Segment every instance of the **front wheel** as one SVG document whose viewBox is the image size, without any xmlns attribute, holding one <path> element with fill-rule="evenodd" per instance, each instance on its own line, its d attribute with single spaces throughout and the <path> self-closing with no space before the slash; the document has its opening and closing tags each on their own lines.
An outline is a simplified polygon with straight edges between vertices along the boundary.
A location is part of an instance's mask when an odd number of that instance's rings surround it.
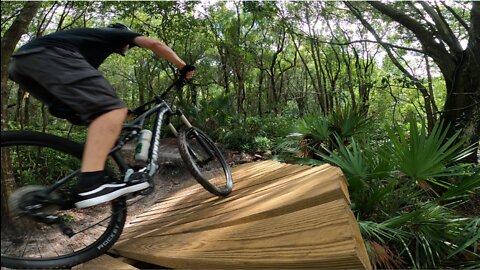
<svg viewBox="0 0 480 270">
<path fill-rule="evenodd" d="M 39 195 L 48 194 L 48 198 L 54 199 L 58 201 L 68 201 L 71 195 L 70 188 L 78 179 L 76 172 L 80 167 L 83 145 L 55 136 L 37 132 L 19 131 L 1 131 L 1 167 L 2 195 L 1 215 L 2 219 L 1 228 L 1 267 L 38 269 L 51 268 L 67 268 L 94 258 L 106 252 L 120 236 L 126 219 L 126 207 L 125 198 L 120 198 L 111 202 L 87 208 L 81 209 L 68 207 L 63 209 L 52 201 L 39 199 Z M 46 188 L 62 178 L 67 180 L 60 187 L 56 188 L 54 192 L 44 193 Z M 108 170 L 115 174 L 115 162 L 109 161 Z M 56 216 L 56 222 L 47 222 Z"/>
<path fill-rule="evenodd" d="M 226 196 L 231 193 L 233 186 L 233 181 L 230 169 L 223 155 L 214 142 L 203 132 L 197 128 L 193 127 L 184 127 L 179 131 L 178 140 L 179 152 L 186 166 L 198 182 L 207 190 L 213 194 L 219 196 Z"/>
</svg>

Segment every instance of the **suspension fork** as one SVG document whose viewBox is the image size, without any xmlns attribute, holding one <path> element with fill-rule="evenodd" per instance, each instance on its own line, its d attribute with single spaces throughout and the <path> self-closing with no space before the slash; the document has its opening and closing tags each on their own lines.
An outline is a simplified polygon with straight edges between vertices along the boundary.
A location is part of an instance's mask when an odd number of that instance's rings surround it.
<svg viewBox="0 0 480 270">
<path fill-rule="evenodd" d="M 176 110 L 176 111 L 172 113 L 167 116 L 167 125 L 172 132 L 177 138 L 178 136 L 178 132 L 174 126 L 172 124 L 170 120 L 170 118 L 172 115 L 179 116 L 184 125 L 188 128 L 191 128 L 192 126 L 190 122 L 188 120 L 180 110 Z"/>
<path fill-rule="evenodd" d="M 180 110 L 177 110 L 173 113 L 168 115 L 167 118 L 167 125 L 174 135 L 178 138 L 178 132 L 175 127 L 174 127 L 170 121 L 170 116 L 173 115 L 179 116 L 182 122 L 187 128 L 192 128 L 193 126 L 192 125 L 185 116 Z M 206 145 L 204 140 L 199 139 L 200 135 L 195 131 L 197 130 L 192 129 L 193 134 L 194 136 L 207 154 L 208 154 L 209 158 L 207 160 L 203 160 L 203 162 L 207 162 L 212 161 L 215 155 L 208 146 L 209 145 Z M 187 145 L 189 151 L 192 156 L 199 160 L 198 155 Z"/>
</svg>

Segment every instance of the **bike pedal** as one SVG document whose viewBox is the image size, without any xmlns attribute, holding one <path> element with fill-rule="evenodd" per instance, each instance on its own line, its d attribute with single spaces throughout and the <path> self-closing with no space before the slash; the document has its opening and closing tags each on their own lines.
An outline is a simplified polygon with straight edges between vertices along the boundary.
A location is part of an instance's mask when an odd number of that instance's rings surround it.
<svg viewBox="0 0 480 270">
<path fill-rule="evenodd" d="M 131 193 L 125 195 L 128 202 L 140 196 L 144 196 L 142 197 L 149 195 L 153 193 L 154 187 L 151 185 L 145 189 Z"/>
<path fill-rule="evenodd" d="M 125 194 L 127 203 L 134 203 L 142 199 L 141 197 L 145 197 L 141 195 L 140 192 L 134 192 L 136 193 L 131 193 L 126 195 Z"/>
<path fill-rule="evenodd" d="M 139 196 L 140 195 L 146 196 L 152 194 L 154 190 L 154 186 L 152 185 L 151 185 L 149 187 L 139 192 Z"/>
<path fill-rule="evenodd" d="M 148 181 L 149 177 L 147 173 L 143 172 L 134 172 L 129 176 L 127 181 L 129 182 L 138 181 Z"/>
</svg>

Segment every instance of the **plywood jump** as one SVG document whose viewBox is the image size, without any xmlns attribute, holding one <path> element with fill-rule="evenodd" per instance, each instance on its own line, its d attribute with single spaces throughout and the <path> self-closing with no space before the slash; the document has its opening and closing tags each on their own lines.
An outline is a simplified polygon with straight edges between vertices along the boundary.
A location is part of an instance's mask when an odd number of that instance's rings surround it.
<svg viewBox="0 0 480 270">
<path fill-rule="evenodd" d="M 242 165 L 232 169 L 235 183 L 234 191 L 227 198 L 218 198 L 207 192 L 199 185 L 178 192 L 163 200 L 137 218 L 126 227 L 120 241 L 113 247 L 113 251 L 124 257 L 165 267 L 180 268 L 338 268 L 371 269 L 366 250 L 355 219 L 350 209 L 347 185 L 344 177 L 340 169 L 329 165 L 314 167 L 290 165 L 272 161 L 264 161 Z"/>
</svg>

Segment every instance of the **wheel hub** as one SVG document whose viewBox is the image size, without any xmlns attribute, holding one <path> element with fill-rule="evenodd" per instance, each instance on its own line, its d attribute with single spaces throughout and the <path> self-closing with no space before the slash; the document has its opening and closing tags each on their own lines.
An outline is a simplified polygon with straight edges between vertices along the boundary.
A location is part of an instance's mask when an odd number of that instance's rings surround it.
<svg viewBox="0 0 480 270">
<path fill-rule="evenodd" d="M 55 214 L 61 207 L 49 201 L 60 199 L 58 195 L 54 193 L 46 194 L 44 192 L 45 186 L 38 186 L 32 185 L 30 186 L 26 186 L 18 189 L 11 194 L 8 205 L 13 216 L 27 216 L 35 219 L 35 220 L 50 224 L 56 221 L 58 217 Z"/>
</svg>

